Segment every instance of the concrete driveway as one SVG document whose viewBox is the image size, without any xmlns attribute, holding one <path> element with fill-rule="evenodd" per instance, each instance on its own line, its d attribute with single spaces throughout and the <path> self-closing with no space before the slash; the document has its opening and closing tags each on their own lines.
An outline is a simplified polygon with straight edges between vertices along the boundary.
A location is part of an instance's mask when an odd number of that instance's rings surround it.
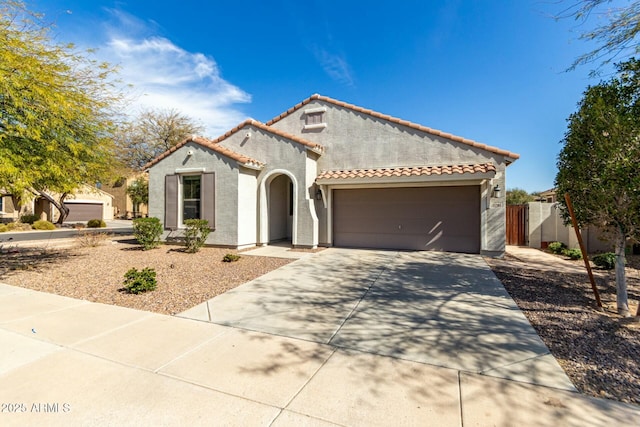
<svg viewBox="0 0 640 427">
<path fill-rule="evenodd" d="M 245 329 L 311 341 L 336 347 L 398 358 L 443 367 L 571 390 L 573 386 L 539 337 L 482 258 L 476 255 L 430 252 L 408 252 L 340 249 L 333 248 L 295 262 L 232 290 L 180 315 L 187 317 Z"/>
<path fill-rule="evenodd" d="M 579 395 L 480 257 L 468 255 L 328 249 L 297 261 L 175 317 L 78 300 L 0 284 L 0 425 L 122 425 L 357 426 L 460 426 L 637 425 L 638 407 Z"/>
</svg>

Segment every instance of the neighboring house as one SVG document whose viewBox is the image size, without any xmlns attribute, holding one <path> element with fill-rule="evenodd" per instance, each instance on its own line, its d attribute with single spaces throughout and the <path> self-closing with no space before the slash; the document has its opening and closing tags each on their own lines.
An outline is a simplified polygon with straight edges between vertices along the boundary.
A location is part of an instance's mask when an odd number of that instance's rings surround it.
<svg viewBox="0 0 640 427">
<path fill-rule="evenodd" d="M 0 223 L 9 222 L 16 220 L 19 216 L 19 208 L 15 205 L 17 205 L 15 198 L 11 195 L 2 193 L 0 189 Z"/>
<path fill-rule="evenodd" d="M 69 209 L 69 214 L 64 222 L 85 222 L 92 219 L 96 219 L 109 220 L 113 219 L 113 196 L 95 187 L 83 184 L 79 189 L 65 199 L 65 204 Z M 59 211 L 47 200 L 41 197 L 37 197 L 32 201 L 31 212 L 51 222 L 56 222 L 59 217 Z"/>
<path fill-rule="evenodd" d="M 213 141 L 197 137 L 187 139 L 148 163 L 150 194 L 149 215 L 160 218 L 166 230 L 163 238 L 180 237 L 187 218 L 206 218 L 213 229 L 206 243 L 239 248 L 286 240 L 296 247 L 332 246 L 446 251 L 502 255 L 505 248 L 505 172 L 506 167 L 520 157 L 513 153 L 319 95 L 313 95 L 265 124 L 252 120 L 247 120 Z"/>
<path fill-rule="evenodd" d="M 556 190 L 557 189 L 553 188 L 548 190 L 540 192 L 537 198 L 537 201 L 549 203 L 554 203 L 557 201 Z"/>
<path fill-rule="evenodd" d="M 127 189 L 134 181 L 140 177 L 147 179 L 147 173 L 133 173 L 126 177 L 122 177 L 109 184 L 102 183 L 101 190 L 113 196 L 113 212 L 114 218 L 128 219 L 148 215 L 148 207 L 143 204 L 139 205 L 137 212 L 134 208 L 133 202 L 127 193 Z"/>
</svg>

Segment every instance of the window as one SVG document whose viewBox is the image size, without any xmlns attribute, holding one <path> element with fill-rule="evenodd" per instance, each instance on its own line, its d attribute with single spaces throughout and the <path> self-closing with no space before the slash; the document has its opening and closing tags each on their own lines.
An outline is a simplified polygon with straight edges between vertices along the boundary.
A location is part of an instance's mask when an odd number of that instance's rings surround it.
<svg viewBox="0 0 640 427">
<path fill-rule="evenodd" d="M 305 130 L 314 129 L 321 129 L 326 127 L 327 125 L 324 121 L 324 114 L 327 110 L 326 107 L 316 108 L 308 109 L 304 111 L 305 117 L 305 123 L 304 128 Z"/>
<path fill-rule="evenodd" d="M 184 220 L 191 219 L 203 219 L 207 220 L 211 229 L 215 229 L 215 172 L 205 172 L 194 174 L 192 171 L 191 174 L 171 174 L 165 176 L 164 221 L 166 229 L 173 231 L 183 227 Z"/>
<path fill-rule="evenodd" d="M 1 194 L 0 197 L 0 212 L 4 212 L 4 205 L 3 207 L 4 198 Z"/>
<path fill-rule="evenodd" d="M 309 114 L 306 115 L 306 125 L 310 125 L 319 124 L 323 123 L 323 115 L 322 111 L 317 113 Z"/>
<path fill-rule="evenodd" d="M 195 176 L 182 176 L 182 220 L 183 222 L 188 219 L 201 219 L 201 175 Z"/>
</svg>

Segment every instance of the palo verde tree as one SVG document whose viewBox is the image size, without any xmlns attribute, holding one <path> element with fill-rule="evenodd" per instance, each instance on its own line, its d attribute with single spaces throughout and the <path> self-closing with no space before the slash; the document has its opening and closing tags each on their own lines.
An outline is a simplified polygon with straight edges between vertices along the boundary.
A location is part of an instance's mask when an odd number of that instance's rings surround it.
<svg viewBox="0 0 640 427">
<path fill-rule="evenodd" d="M 615 246 L 616 262 L 617 308 L 621 315 L 629 314 L 625 269 L 625 247 L 628 242 L 637 240 L 640 236 L 640 169 L 637 164 L 640 157 L 640 62 L 632 59 L 617 65 L 618 71 L 617 76 L 590 87 L 585 92 L 576 112 L 568 118 L 568 129 L 564 138 L 564 145 L 558 157 L 556 183 L 558 195 L 569 194 L 580 226 L 594 225 L 608 232 Z M 565 219 L 570 222 L 565 208 Z"/>
<path fill-rule="evenodd" d="M 168 150 L 190 136 L 202 132 L 203 127 L 191 118 L 173 109 L 167 110 L 145 110 L 127 125 L 122 127 L 116 136 L 118 158 L 122 164 L 134 170 L 138 170 L 159 155 Z"/>
<path fill-rule="evenodd" d="M 570 69 L 575 69 L 577 66 L 597 62 L 603 65 L 610 63 L 614 58 L 623 59 L 640 53 L 640 44 L 637 39 L 640 29 L 640 1 L 629 1 L 624 5 L 616 4 L 611 0 L 564 0 L 568 6 L 556 17 L 561 18 L 573 18 L 583 24 L 589 20 L 597 22 L 595 26 L 584 31 L 578 38 L 582 40 L 594 42 L 596 47 L 590 51 L 580 56 L 575 60 Z"/>
<path fill-rule="evenodd" d="M 112 77 L 115 70 L 106 63 L 99 63 L 89 57 L 89 53 L 80 53 L 71 45 L 60 45 L 51 40 L 49 26 L 43 24 L 40 16 L 29 11 L 21 0 L 7 0 L 0 3 L 0 187 L 15 195 L 32 194 L 49 200 L 60 212 L 59 222 L 63 222 L 69 212 L 64 203 L 65 198 L 82 184 L 91 184 L 103 180 L 110 170 L 113 157 L 113 107 L 121 98 L 120 94 L 113 90 L 114 84 Z"/>
</svg>

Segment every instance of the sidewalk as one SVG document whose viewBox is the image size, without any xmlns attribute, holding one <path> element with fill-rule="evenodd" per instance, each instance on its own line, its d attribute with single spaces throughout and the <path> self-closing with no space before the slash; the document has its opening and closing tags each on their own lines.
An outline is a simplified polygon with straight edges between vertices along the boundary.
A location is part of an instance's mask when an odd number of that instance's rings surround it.
<svg viewBox="0 0 640 427">
<path fill-rule="evenodd" d="M 587 397 L 574 392 L 518 382 L 357 351 L 337 349 L 333 346 L 209 323 L 77 300 L 0 284 L 0 404 L 0 424 L 4 426 L 55 425 L 118 425 L 347 426 L 469 426 L 473 425 L 520 426 L 636 426 L 640 414 L 640 407 Z"/>
</svg>

